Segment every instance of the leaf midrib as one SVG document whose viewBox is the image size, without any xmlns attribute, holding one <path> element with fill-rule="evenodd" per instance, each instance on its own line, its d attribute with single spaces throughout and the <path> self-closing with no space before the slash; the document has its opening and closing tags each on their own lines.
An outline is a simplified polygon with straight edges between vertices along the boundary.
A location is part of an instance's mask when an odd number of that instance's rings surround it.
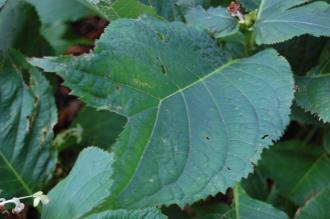
<svg viewBox="0 0 330 219">
<path fill-rule="evenodd" d="M 3 154 L 1 150 L 0 152 L 0 156 L 4 162 L 8 167 L 17 179 L 22 185 L 24 189 L 28 192 L 29 195 L 33 194 L 33 193 L 26 183 L 25 183 L 23 179 L 16 170 L 11 164 L 4 154 Z"/>
<path fill-rule="evenodd" d="M 33 193 L 32 191 L 26 183 L 7 158 L 0 149 L 0 156 L 4 162 L 6 164 L 13 174 L 17 179 L 18 181 L 26 191 L 27 191 L 28 195 L 32 195 Z M 23 83 L 23 78 L 21 74 L 20 73 L 17 68 L 14 68 L 15 73 L 17 73 L 19 77 L 22 81 Z M 28 89 L 25 84 L 24 82 L 22 86 L 23 89 L 22 93 L 20 94 L 24 96 L 24 92 L 25 92 L 24 88 L 27 89 Z M 14 144 L 16 147 L 17 135 L 15 139 L 15 144 Z M 22 105 L 21 106 L 22 108 Z"/>
<path fill-rule="evenodd" d="M 226 68 L 237 62 L 239 60 L 233 59 L 235 60 L 230 60 L 230 61 L 201 78 L 186 86 L 163 98 L 159 100 L 159 103 L 156 108 L 157 110 L 153 126 L 146 144 L 144 145 L 144 149 L 136 166 L 133 173 L 131 175 L 126 184 L 123 188 L 119 190 L 118 195 L 114 196 L 114 200 L 119 197 L 125 191 L 132 181 L 136 173 L 140 166 L 144 156 L 155 130 L 158 120 L 160 110 L 162 102 L 177 94 L 182 93 L 186 90 L 195 85 L 199 83 L 204 83 L 204 81 L 212 76 L 221 72 Z M 147 109 L 145 110 L 147 110 L 155 107 L 151 107 Z"/>
<path fill-rule="evenodd" d="M 330 27 L 326 26 L 327 25 L 322 25 L 313 23 L 300 21 L 290 20 L 282 20 L 276 19 L 272 19 L 270 20 L 262 20 L 261 23 L 291 23 L 300 24 L 314 26 L 322 28 L 330 29 Z"/>
<path fill-rule="evenodd" d="M 309 174 L 313 172 L 314 169 L 318 167 L 319 162 L 326 156 L 326 154 L 322 154 L 319 158 L 315 160 L 315 161 L 308 169 L 298 181 L 294 186 L 289 192 L 288 196 L 290 197 L 290 196 L 294 195 L 294 194 L 299 187 L 307 178 Z"/>
<path fill-rule="evenodd" d="M 182 88 L 181 88 L 174 92 L 160 99 L 160 103 L 161 103 L 167 99 L 168 99 L 173 96 L 174 96 L 179 93 L 183 92 L 193 86 L 199 83 L 204 83 L 202 82 L 216 74 L 220 73 L 222 71 L 226 68 L 232 65 L 233 64 L 234 64 L 239 60 L 234 59 L 232 60 L 231 60 L 225 64 L 208 74 L 203 77 L 202 77 L 188 85 Z"/>
</svg>

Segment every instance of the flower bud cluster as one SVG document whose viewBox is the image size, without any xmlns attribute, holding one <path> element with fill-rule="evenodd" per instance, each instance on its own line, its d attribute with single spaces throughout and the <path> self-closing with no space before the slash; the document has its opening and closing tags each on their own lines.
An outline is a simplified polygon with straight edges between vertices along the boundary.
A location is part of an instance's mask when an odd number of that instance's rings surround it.
<svg viewBox="0 0 330 219">
<path fill-rule="evenodd" d="M 16 197 L 7 200 L 3 198 L 0 198 L 0 213 L 4 213 L 8 212 L 8 208 L 7 210 L 6 205 L 13 204 L 14 206 L 11 210 L 11 211 L 13 214 L 17 214 L 21 213 L 24 209 L 25 208 L 25 204 L 20 201 L 22 200 L 32 198 L 33 198 L 33 203 L 34 207 L 36 207 L 41 203 L 45 205 L 46 204 L 48 204 L 49 200 L 47 196 L 40 191 L 38 192 L 33 194 L 33 195 L 16 198 Z"/>
</svg>

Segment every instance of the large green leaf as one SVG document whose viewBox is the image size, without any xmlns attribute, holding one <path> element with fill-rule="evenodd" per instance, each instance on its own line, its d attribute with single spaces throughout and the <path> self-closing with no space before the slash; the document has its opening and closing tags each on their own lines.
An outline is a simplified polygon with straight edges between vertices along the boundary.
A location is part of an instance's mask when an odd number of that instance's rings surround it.
<svg viewBox="0 0 330 219">
<path fill-rule="evenodd" d="M 288 217 L 285 213 L 275 208 L 271 205 L 264 202 L 259 201 L 255 199 L 253 199 L 247 195 L 240 185 L 237 185 L 234 190 L 234 208 L 225 215 L 226 217 L 224 218 L 241 219 L 251 219 L 249 218 L 258 219 L 266 219 L 264 218 L 273 219 L 287 219 Z"/>
<path fill-rule="evenodd" d="M 279 143 L 274 146 L 269 150 L 265 151 L 262 156 L 264 158 L 260 161 L 259 166 L 265 176 L 270 178 L 274 180 L 277 187 L 282 193 L 287 194 L 296 184 L 304 175 L 308 170 L 317 160 L 321 154 L 320 148 L 315 147 L 317 146 L 305 145 L 300 141 L 289 141 L 287 142 Z M 286 167 L 290 166 L 290 168 Z"/>
<path fill-rule="evenodd" d="M 222 37 L 233 34 L 238 31 L 239 25 L 238 20 L 231 16 L 227 10 L 227 9 L 220 7 L 214 8 L 210 8 L 206 10 L 200 6 L 198 7 L 194 7 L 187 11 L 186 16 L 187 23 L 208 30 L 210 33 L 215 34 L 216 37 Z"/>
<path fill-rule="evenodd" d="M 276 182 L 275 184 L 271 183 L 270 179 L 272 179 L 269 173 L 265 173 L 260 170 L 259 166 L 255 168 L 253 173 L 248 176 L 248 178 L 242 180 L 241 185 L 251 198 L 257 199 L 257 200 L 266 202 L 272 205 L 276 208 L 281 210 L 287 213 L 290 217 L 294 215 L 297 209 L 297 205 L 287 197 L 285 193 L 281 192 L 277 187 Z"/>
<path fill-rule="evenodd" d="M 330 161 L 328 157 L 324 154 L 309 168 L 307 172 L 305 172 L 302 178 L 297 181 L 296 185 L 292 188 L 289 194 L 290 198 L 297 204 L 301 205 L 307 201 L 317 193 L 322 191 L 330 186 Z"/>
<path fill-rule="evenodd" d="M 329 99 L 330 88 L 330 40 L 324 47 L 319 59 L 319 64 L 310 70 L 305 77 L 296 76 L 297 90 L 295 97 L 296 97 L 296 103 L 305 110 L 310 112 L 316 115 L 321 119 L 326 122 L 330 122 L 330 97 Z"/>
<path fill-rule="evenodd" d="M 113 161 L 113 155 L 94 147 L 90 147 L 81 152 L 77 161 L 68 177 L 55 186 L 48 195 L 51 201 L 48 205 L 46 205 L 42 213 L 42 218 L 67 219 L 67 218 L 74 219 L 80 218 L 87 212 L 102 202 L 102 200 L 110 195 L 109 191 L 113 181 L 110 178 L 112 174 L 111 164 Z M 110 210 L 86 218 L 91 219 L 145 219 L 160 219 L 164 218 L 158 209 L 127 210 Z"/>
<path fill-rule="evenodd" d="M 37 15 L 32 6 L 28 4 L 23 0 L 11 0 L 6 2 L 2 9 L 0 11 L 0 50 L 5 52 L 10 48 L 14 48 L 18 49 L 26 55 L 31 56 L 36 56 L 49 55 L 52 51 L 49 45 L 43 37 L 39 33 L 40 23 Z"/>
<path fill-rule="evenodd" d="M 168 218 L 166 216 L 162 214 L 160 210 L 155 208 L 146 208 L 148 209 L 130 210 L 119 210 L 109 211 L 92 216 L 85 218 L 88 219 L 164 219 Z"/>
<path fill-rule="evenodd" d="M 265 152 L 259 166 L 261 169 L 264 175 L 274 180 L 275 184 L 282 194 L 289 198 L 297 204 L 301 205 L 314 195 L 330 186 L 330 161 L 326 155 L 322 154 L 322 148 L 314 145 L 306 145 L 299 141 L 289 141 L 283 143 L 277 144 L 268 151 Z"/>
<path fill-rule="evenodd" d="M 105 18 L 110 21 L 113 20 L 120 18 L 136 18 L 144 14 L 152 15 L 156 16 L 156 11 L 150 6 L 149 5 L 145 5 L 139 1 L 137 0 L 114 0 L 116 1 L 109 0 L 102 0 L 98 1 L 92 0 L 78 0 L 81 2 L 92 9 Z"/>
<path fill-rule="evenodd" d="M 322 2 L 315 2 L 295 8 L 294 6 L 305 3 L 305 0 L 292 0 L 288 1 L 268 0 L 262 0 L 258 13 L 254 29 L 255 31 L 257 44 L 271 44 L 281 42 L 289 39 L 295 36 L 306 34 L 310 34 L 314 36 L 330 36 L 330 9 L 329 4 Z"/>
<path fill-rule="evenodd" d="M 245 9 L 249 11 L 251 11 L 259 8 L 259 6 L 261 2 L 261 0 L 240 0 L 240 2 Z"/>
<path fill-rule="evenodd" d="M 329 98 L 330 90 L 330 74 L 324 74 L 322 75 L 316 75 L 301 77 L 296 76 L 296 81 L 298 88 L 296 95 L 296 101 L 298 105 L 307 110 L 318 115 L 320 119 L 325 120 L 323 121 L 330 122 L 330 96 Z"/>
<path fill-rule="evenodd" d="M 232 204 L 233 205 L 229 206 L 223 203 L 207 203 L 202 206 L 192 206 L 193 211 L 196 216 L 192 217 L 193 219 L 255 219 L 263 219 L 267 218 L 272 219 L 287 219 L 288 217 L 285 213 L 280 210 L 275 208 L 270 204 L 250 197 L 240 185 L 237 185 L 233 190 L 234 199 Z M 177 219 L 186 218 L 191 218 L 191 217 L 184 217 L 172 217 Z"/>
<path fill-rule="evenodd" d="M 51 145 L 53 134 L 52 129 L 57 119 L 56 109 L 51 89 L 49 84 L 39 71 L 27 64 L 22 56 L 14 52 L 8 57 L 0 57 L 0 126 L 0 165 L 1 173 L 0 184 L 1 196 L 10 196 L 32 194 L 35 190 L 39 190 L 51 176 L 56 162 L 56 153 L 54 149 Z M 30 81 L 28 83 L 24 82 L 23 77 Z"/>
<path fill-rule="evenodd" d="M 80 217 L 94 207 L 101 203 L 101 201 L 109 195 L 109 189 L 112 184 L 112 180 L 110 180 L 112 173 L 111 164 L 113 159 L 113 155 L 96 148 L 87 148 L 81 152 L 79 157 L 69 176 L 62 181 L 53 188 L 48 195 L 51 202 L 43 208 L 42 218 L 46 219 L 50 218 L 63 219 L 75 219 Z"/>
<path fill-rule="evenodd" d="M 224 191 L 249 173 L 258 159 L 262 150 L 280 137 L 288 123 L 291 102 L 293 97 L 293 79 L 288 63 L 273 50 L 266 50 L 250 58 L 229 61 L 206 33 L 176 22 L 170 23 L 147 18 L 136 20 L 118 20 L 113 22 L 98 41 L 94 52 L 80 57 L 51 57 L 40 59 L 31 59 L 31 63 L 42 68 L 48 72 L 56 72 L 63 77 L 66 85 L 72 89 L 73 93 L 91 106 L 116 112 L 127 117 L 128 121 L 115 146 L 114 172 L 112 179 L 116 182 L 113 186 L 110 199 L 103 206 L 132 208 L 152 206 L 158 204 L 168 204 L 177 203 L 182 206 L 208 196 Z"/>
<path fill-rule="evenodd" d="M 95 11 L 102 16 L 109 20 L 114 20 L 120 18 L 136 18 L 141 15 L 146 14 L 156 16 L 157 12 L 161 16 L 169 20 L 184 20 L 184 12 L 189 8 L 199 5 L 208 5 L 209 0 L 175 0 L 171 1 L 155 0 L 114 0 L 116 1 L 108 0 L 102 0 L 98 1 L 90 0 L 78 0 L 87 6 Z"/>
<path fill-rule="evenodd" d="M 78 20 L 85 17 L 94 15 L 95 13 L 85 6 L 76 0 L 24 0 L 22 1 L 27 2 L 34 6 L 36 11 L 39 16 L 41 23 L 41 29 L 39 25 L 31 24 L 30 17 L 25 19 L 28 25 L 21 35 L 25 40 L 27 30 L 36 29 L 38 34 L 41 33 L 42 37 L 51 45 L 55 54 L 63 54 L 70 46 L 80 44 L 92 44 L 88 40 L 80 38 L 72 30 L 72 26 L 70 22 Z M 35 48 L 40 48 L 40 40 L 36 38 L 34 33 L 36 43 Z M 54 54 L 43 54 L 41 55 L 54 55 Z M 24 39 L 22 43 L 25 43 Z"/>
<path fill-rule="evenodd" d="M 330 192 L 330 188 L 327 189 L 319 193 L 317 193 L 310 199 L 308 201 L 305 206 L 298 210 L 297 213 L 295 217 L 297 219 L 328 219 L 329 217 L 329 212 L 330 198 L 329 200 Z"/>
<path fill-rule="evenodd" d="M 204 7 L 209 6 L 210 2 L 210 0 L 171 0 L 167 1 L 161 0 L 140 0 L 140 2 L 142 2 L 147 5 L 153 6 L 157 11 L 158 14 L 163 17 L 170 21 L 177 20 L 184 21 L 185 19 L 185 11 L 191 7 L 195 7 L 199 5 L 204 6 Z"/>
<path fill-rule="evenodd" d="M 42 22 L 47 25 L 55 25 L 64 22 L 69 21 L 73 21 L 88 15 L 90 14 L 89 10 L 85 6 L 78 2 L 78 0 L 26 0 L 26 1 L 35 6 L 35 7 Z"/>
</svg>

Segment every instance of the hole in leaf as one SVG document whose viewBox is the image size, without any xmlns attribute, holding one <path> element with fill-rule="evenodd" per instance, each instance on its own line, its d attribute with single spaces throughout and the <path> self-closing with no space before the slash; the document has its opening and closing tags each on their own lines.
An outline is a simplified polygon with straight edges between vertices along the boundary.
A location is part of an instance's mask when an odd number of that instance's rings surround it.
<svg viewBox="0 0 330 219">
<path fill-rule="evenodd" d="M 21 70 L 23 78 L 23 79 L 25 83 L 28 87 L 31 87 L 30 82 L 30 75 L 29 71 L 28 71 L 24 69 L 22 70 Z"/>
<path fill-rule="evenodd" d="M 204 137 L 208 140 L 212 139 L 208 136 Z"/>
<path fill-rule="evenodd" d="M 165 42 L 165 38 L 164 34 L 163 34 L 159 32 L 156 33 L 156 34 L 159 40 L 163 42 L 164 40 Z"/>
<path fill-rule="evenodd" d="M 232 169 L 229 167 L 227 167 L 227 170 L 230 171 Z"/>
<path fill-rule="evenodd" d="M 120 85 L 116 85 L 116 89 L 118 92 L 121 88 L 121 86 Z"/>
<path fill-rule="evenodd" d="M 161 71 L 165 76 L 167 73 L 167 69 L 166 68 L 162 63 L 161 66 Z"/>
<path fill-rule="evenodd" d="M 29 132 L 32 128 L 32 117 L 31 116 L 27 116 L 26 118 L 28 123 L 28 126 L 27 127 Z"/>
<path fill-rule="evenodd" d="M 262 136 L 262 139 L 264 139 L 270 136 L 267 134 L 266 134 Z"/>
</svg>

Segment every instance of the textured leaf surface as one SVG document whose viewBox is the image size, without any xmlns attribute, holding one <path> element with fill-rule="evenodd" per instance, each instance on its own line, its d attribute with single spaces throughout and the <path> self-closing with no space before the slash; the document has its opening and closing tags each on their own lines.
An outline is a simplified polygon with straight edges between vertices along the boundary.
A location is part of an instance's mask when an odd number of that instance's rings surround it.
<svg viewBox="0 0 330 219">
<path fill-rule="evenodd" d="M 319 75 L 300 77 L 296 77 L 296 81 L 298 88 L 296 95 L 296 99 L 297 104 L 306 110 L 316 114 L 323 120 L 329 122 L 330 120 L 330 74 L 325 74 L 323 75 Z"/>
<path fill-rule="evenodd" d="M 330 188 L 327 189 L 319 193 L 315 194 L 315 196 L 308 201 L 305 206 L 298 210 L 296 215 L 295 218 L 298 219 L 325 219 L 329 218 L 329 212 L 330 198 L 329 200 L 330 192 Z"/>
<path fill-rule="evenodd" d="M 209 203 L 208 202 L 206 206 L 205 203 L 201 202 L 190 207 L 193 209 L 195 217 L 190 217 L 183 215 L 177 216 L 179 212 L 172 213 L 166 212 L 169 218 L 184 219 L 192 218 L 195 219 L 250 219 L 263 219 L 267 218 L 276 219 L 281 219 L 288 218 L 286 214 L 280 210 L 274 207 L 269 203 L 264 202 L 250 197 L 240 185 L 236 185 L 233 191 L 234 198 L 231 206 L 223 203 Z"/>
<path fill-rule="evenodd" d="M 251 11 L 259 8 L 259 6 L 262 0 L 240 0 L 241 5 L 246 9 L 249 11 Z"/>
<path fill-rule="evenodd" d="M 10 48 L 15 48 L 19 50 L 26 55 L 31 56 L 41 56 L 46 53 L 48 54 L 51 53 L 51 49 L 49 45 L 43 37 L 39 34 L 40 23 L 37 15 L 33 7 L 25 2 L 24 0 L 11 0 L 6 2 L 2 9 L 0 11 L 0 50 L 5 52 Z"/>
<path fill-rule="evenodd" d="M 314 114 L 321 119 L 326 122 L 330 122 L 330 97 L 329 99 L 330 85 L 330 41 L 324 45 L 324 48 L 319 57 L 319 64 L 310 70 L 307 74 L 308 75 L 303 77 L 297 76 L 296 79 L 297 88 L 296 97 L 296 103 L 305 110 L 310 112 Z"/>
<path fill-rule="evenodd" d="M 238 20 L 233 17 L 228 13 L 227 9 L 221 7 L 205 9 L 199 6 L 191 9 L 187 11 L 186 16 L 187 23 L 205 29 L 217 37 L 222 37 L 233 34 L 238 31 L 239 26 L 238 24 Z"/>
<path fill-rule="evenodd" d="M 288 117 L 293 96 L 293 80 L 288 63 L 273 50 L 267 50 L 247 59 L 228 61 L 215 44 L 206 33 L 187 27 L 180 23 L 168 23 L 146 18 L 138 20 L 120 20 L 113 22 L 98 41 L 94 53 L 80 57 L 67 57 L 34 59 L 30 62 L 44 69 L 48 72 L 56 72 L 64 78 L 65 84 L 71 88 L 76 95 L 93 107 L 112 110 L 128 117 L 128 122 L 115 147 L 114 174 L 112 178 L 116 182 L 112 189 L 112 195 L 104 206 L 132 208 L 151 206 L 157 204 L 168 204 L 177 203 L 181 206 L 227 189 L 252 170 L 252 164 L 258 160 L 261 150 L 280 137 L 288 122 Z"/>
<path fill-rule="evenodd" d="M 263 0 L 260 6 L 255 26 L 256 40 L 257 44 L 271 44 L 281 42 L 289 39 L 295 36 L 306 34 L 310 34 L 314 36 L 330 36 L 330 9 L 329 4 L 322 2 L 315 2 L 298 7 L 291 7 L 304 3 L 304 0 L 277 1 L 275 0 Z"/>
<path fill-rule="evenodd" d="M 109 211 L 93 216 L 88 217 L 85 219 L 164 219 L 168 218 L 166 216 L 162 214 L 160 210 L 155 208 L 146 208 L 148 209 L 134 210 L 119 210 Z"/>
<path fill-rule="evenodd" d="M 101 0 L 97 1 L 93 0 L 79 0 L 83 3 L 92 9 L 105 18 L 110 21 L 113 20 L 120 18 L 136 18 L 144 14 L 152 15 L 156 15 L 156 11 L 150 6 L 149 5 L 145 5 L 139 1 L 137 0 Z"/>
<path fill-rule="evenodd" d="M 110 178 L 112 174 L 111 164 L 113 160 L 113 155 L 94 147 L 89 147 L 81 152 L 73 168 L 68 177 L 63 180 L 54 188 L 48 194 L 51 201 L 44 209 L 42 214 L 42 218 L 66 219 L 68 218 L 73 219 L 82 218 L 83 215 L 102 202 L 103 199 L 109 196 L 109 190 L 112 184 Z M 162 219 L 166 218 L 157 208 L 149 208 L 148 209 L 134 210 L 111 210 L 87 217 L 88 219 Z"/>
<path fill-rule="evenodd" d="M 322 191 L 330 186 L 330 161 L 328 157 L 324 154 L 315 162 L 298 182 L 295 186 L 291 191 L 289 195 L 294 202 L 301 205 L 307 201 L 316 194 Z"/>
<path fill-rule="evenodd" d="M 316 150 L 312 148 L 315 146 L 305 145 L 299 141 L 289 141 L 287 142 L 281 143 L 274 145 L 271 149 L 264 152 L 262 156 L 264 158 L 260 161 L 259 166 L 265 176 L 272 178 L 275 182 L 278 189 L 283 193 L 288 193 L 295 185 L 304 175 L 308 170 L 317 160 L 320 157 L 321 153 L 320 149 Z M 290 166 L 290 168 L 286 167 Z"/>
<path fill-rule="evenodd" d="M 56 162 L 56 152 L 51 146 L 51 141 L 53 136 L 52 129 L 57 119 L 57 115 L 54 101 L 49 84 L 39 71 L 29 66 L 21 56 L 13 52 L 10 58 L 0 57 L 0 125 L 0 167 L 1 171 L 0 184 L 1 196 L 4 197 L 31 194 L 36 190 L 40 190 L 46 181 L 50 178 Z M 29 75 L 30 85 L 26 84 L 23 80 L 22 71 L 28 71 Z"/>
<path fill-rule="evenodd" d="M 110 178 L 112 174 L 111 164 L 113 159 L 113 155 L 96 148 L 90 147 L 81 152 L 75 165 L 67 178 L 62 181 L 53 188 L 48 195 L 51 201 L 49 204 L 44 207 L 42 214 L 42 218 L 47 219 L 51 218 L 62 219 L 75 219 L 80 217 L 91 209 L 99 204 L 105 198 L 109 195 L 109 189 L 111 186 L 112 182 Z"/>
<path fill-rule="evenodd" d="M 89 11 L 84 5 L 80 4 L 77 0 L 27 0 L 30 4 L 34 5 L 42 22 L 45 24 L 49 25 L 53 25 L 61 23 L 67 21 L 74 21 L 87 15 L 91 13 Z"/>
<path fill-rule="evenodd" d="M 234 208 L 232 211 L 228 212 L 226 216 L 230 218 L 237 218 L 241 219 L 245 218 L 247 219 L 251 218 L 256 219 L 263 219 L 267 218 L 272 219 L 287 219 L 288 217 L 285 213 L 275 208 L 271 205 L 252 198 L 247 195 L 240 185 L 239 185 L 235 187 L 234 192 Z"/>
<path fill-rule="evenodd" d="M 184 15 L 185 17 L 185 11 L 191 7 L 195 7 L 199 5 L 204 6 L 208 6 L 210 2 L 210 0 L 172 0 L 168 1 L 160 0 L 139 0 L 142 2 L 147 5 L 153 6 L 157 11 L 158 14 L 166 19 L 170 21 L 178 20 L 183 21 L 185 20 Z"/>
<path fill-rule="evenodd" d="M 322 149 L 323 148 L 311 145 L 305 145 L 299 141 L 290 141 L 281 143 L 274 146 L 268 151 L 265 152 L 259 166 L 261 169 L 264 175 L 274 180 L 277 187 L 281 193 L 293 200 L 296 204 L 301 205 L 315 194 L 323 190 L 329 186 L 330 174 L 330 161 L 326 156 L 322 154 Z"/>
</svg>

